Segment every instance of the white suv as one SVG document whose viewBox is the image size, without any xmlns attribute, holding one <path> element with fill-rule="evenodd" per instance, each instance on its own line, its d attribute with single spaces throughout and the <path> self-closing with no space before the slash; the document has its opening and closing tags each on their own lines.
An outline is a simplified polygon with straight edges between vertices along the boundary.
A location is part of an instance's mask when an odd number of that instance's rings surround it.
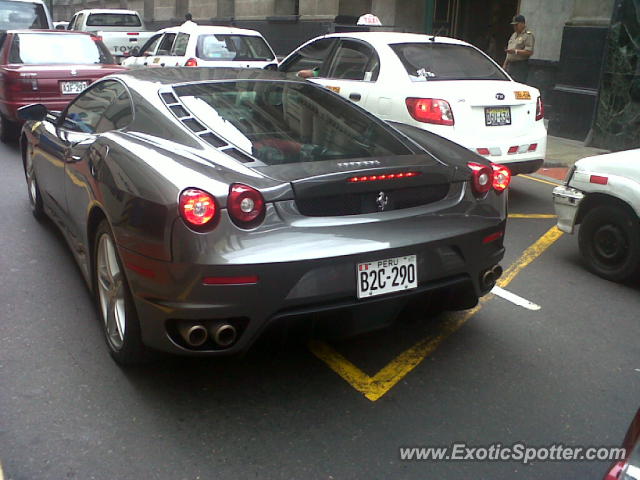
<svg viewBox="0 0 640 480">
<path fill-rule="evenodd" d="M 125 66 L 132 67 L 154 67 L 185 66 L 263 68 L 270 66 L 277 69 L 277 61 L 274 52 L 259 32 L 251 30 L 217 26 L 199 26 L 194 24 L 168 28 L 158 31 L 142 48 L 137 56 L 128 58 L 121 63 Z"/>
<path fill-rule="evenodd" d="M 286 72 L 315 71 L 312 80 L 329 88 L 383 119 L 412 125 L 435 133 L 458 143 L 496 163 L 508 165 L 514 173 L 530 173 L 541 167 L 546 151 L 546 130 L 543 120 L 544 113 L 539 91 L 533 87 L 513 81 L 505 71 L 479 49 L 465 42 L 454 39 L 417 34 L 386 32 L 360 32 L 332 34 L 316 38 L 304 44 L 283 60 L 279 69 Z"/>
</svg>

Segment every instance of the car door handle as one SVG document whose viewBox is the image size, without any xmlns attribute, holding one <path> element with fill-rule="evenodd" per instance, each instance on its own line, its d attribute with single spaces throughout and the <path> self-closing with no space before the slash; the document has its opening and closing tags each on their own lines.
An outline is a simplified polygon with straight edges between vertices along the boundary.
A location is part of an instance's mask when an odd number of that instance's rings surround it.
<svg viewBox="0 0 640 480">
<path fill-rule="evenodd" d="M 349 99 L 355 101 L 357 101 L 361 100 L 361 94 L 357 93 L 352 93 L 349 95 Z"/>
</svg>

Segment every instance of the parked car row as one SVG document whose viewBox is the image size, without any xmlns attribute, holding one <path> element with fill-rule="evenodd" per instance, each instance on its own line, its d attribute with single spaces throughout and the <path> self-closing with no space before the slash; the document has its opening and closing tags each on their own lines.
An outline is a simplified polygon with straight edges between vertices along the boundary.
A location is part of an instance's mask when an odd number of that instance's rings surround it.
<svg viewBox="0 0 640 480">
<path fill-rule="evenodd" d="M 384 120 L 404 123 L 444 136 L 497 163 L 509 166 L 513 173 L 528 173 L 537 170 L 543 161 L 546 149 L 546 129 L 543 121 L 544 113 L 539 91 L 533 87 L 513 82 L 505 72 L 479 49 L 462 41 L 425 35 L 375 32 L 332 34 L 311 40 L 295 50 L 279 65 L 272 49 L 259 32 L 236 28 L 199 26 L 192 22 L 150 34 L 145 44 L 138 48 L 148 32 L 140 32 L 144 25 L 136 12 L 121 10 L 83 10 L 75 14 L 68 29 L 89 31 L 97 47 L 123 57 L 122 65 L 129 68 L 154 68 L 174 66 L 229 67 L 276 69 L 288 73 L 313 72 L 311 80 L 336 92 Z M 73 65 L 86 64 L 86 58 L 55 54 L 45 46 L 40 54 L 42 70 L 50 70 L 47 65 L 67 63 L 72 71 Z M 6 42 L 0 67 L 3 73 L 21 68 L 24 59 L 10 53 L 13 42 Z M 3 116 L 3 139 L 15 134 L 15 108 L 0 106 Z M 91 64 L 114 65 L 112 56 L 103 55 L 98 59 L 89 59 Z M 26 99 L 30 101 L 39 96 L 34 85 Z M 11 94 L 6 88 L 3 101 L 11 101 Z M 57 43 L 77 41 L 68 36 Z M 33 67 L 29 74 L 33 77 L 40 75 Z M 9 38 L 22 38 L 16 30 Z M 52 110 L 60 106 L 49 104 Z"/>
</svg>

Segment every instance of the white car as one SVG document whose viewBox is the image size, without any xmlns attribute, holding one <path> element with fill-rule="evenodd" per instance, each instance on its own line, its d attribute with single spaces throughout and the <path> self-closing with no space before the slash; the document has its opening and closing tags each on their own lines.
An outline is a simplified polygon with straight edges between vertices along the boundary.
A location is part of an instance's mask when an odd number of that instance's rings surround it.
<svg viewBox="0 0 640 480">
<path fill-rule="evenodd" d="M 200 26 L 196 24 L 168 28 L 158 31 L 143 47 L 137 55 L 126 59 L 122 64 L 129 67 L 199 66 L 210 67 L 277 68 L 277 61 L 274 52 L 259 32 L 251 30 L 218 26 Z"/>
<path fill-rule="evenodd" d="M 576 225 L 580 224 L 579 233 L 579 246 L 582 257 L 591 271 L 609 280 L 618 281 L 627 280 L 640 273 L 640 149 L 625 151 L 584 158 L 576 162 L 575 166 L 569 171 L 564 185 L 556 187 L 553 191 L 554 206 L 558 217 L 557 225 L 559 229 L 567 233 L 573 233 Z"/>
<path fill-rule="evenodd" d="M 417 34 L 386 32 L 335 33 L 316 38 L 302 45 L 283 60 L 279 69 L 288 73 L 314 69 L 316 73 L 312 80 L 331 89 L 385 120 L 409 124 L 435 133 L 458 143 L 496 163 L 508 165 L 514 173 L 530 173 L 541 167 L 546 151 L 546 130 L 543 120 L 544 113 L 539 91 L 533 87 L 515 82 L 492 60 L 480 50 L 470 44 L 454 39 Z"/>
</svg>

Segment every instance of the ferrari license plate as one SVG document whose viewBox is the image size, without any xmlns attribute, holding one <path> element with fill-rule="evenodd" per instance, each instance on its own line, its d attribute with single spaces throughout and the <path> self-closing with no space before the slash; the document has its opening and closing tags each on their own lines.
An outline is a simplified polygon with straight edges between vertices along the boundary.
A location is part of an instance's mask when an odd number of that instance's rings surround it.
<svg viewBox="0 0 640 480">
<path fill-rule="evenodd" d="M 400 291 L 412 289 L 417 287 L 417 259 L 416 255 L 410 255 L 408 256 L 398 257 L 370 262 L 360 263 L 356 265 L 357 284 L 357 292 L 358 298 L 365 298 Z"/>
<path fill-rule="evenodd" d="M 62 95 L 63 94 L 79 94 L 88 86 L 88 82 L 84 81 L 63 81 L 60 85 Z"/>
<path fill-rule="evenodd" d="M 511 114 L 510 107 L 485 107 L 485 122 L 486 126 L 498 126 L 511 125 Z"/>
</svg>

